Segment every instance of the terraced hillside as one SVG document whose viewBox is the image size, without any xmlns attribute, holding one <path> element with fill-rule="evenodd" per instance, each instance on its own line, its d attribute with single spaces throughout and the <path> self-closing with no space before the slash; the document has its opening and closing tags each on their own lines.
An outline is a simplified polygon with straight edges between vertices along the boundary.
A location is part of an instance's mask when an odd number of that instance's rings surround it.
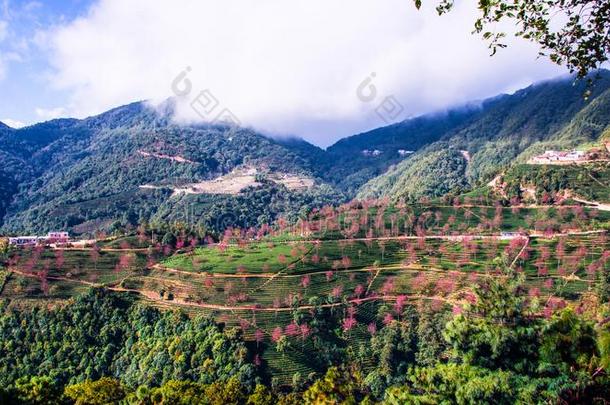
<svg viewBox="0 0 610 405">
<path fill-rule="evenodd" d="M 484 279 L 505 277 L 500 262 L 524 275 L 531 301 L 536 302 L 540 317 L 566 306 L 586 306 L 607 282 L 610 269 L 610 240 L 607 234 L 610 213 L 578 206 L 531 208 L 488 205 L 483 201 L 469 201 L 469 204 L 399 206 L 382 203 L 359 203 L 316 211 L 305 221 L 289 226 L 281 222 L 269 231 L 252 239 L 245 231 L 228 231 L 219 243 L 175 250 L 151 242 L 145 236 L 99 241 L 94 248 L 36 249 L 17 250 L 11 253 L 0 298 L 9 300 L 9 306 L 61 305 L 89 288 L 96 287 L 138 297 L 143 303 L 164 309 L 178 309 L 191 314 L 204 314 L 242 330 L 258 366 L 278 385 L 292 384 L 296 374 L 305 380 L 309 374 L 323 371 L 347 352 L 361 360 L 365 370 L 377 362 L 367 349 L 376 333 L 394 321 L 407 322 L 414 306 L 439 316 L 447 310 L 457 311 L 471 299 L 473 289 Z"/>
</svg>

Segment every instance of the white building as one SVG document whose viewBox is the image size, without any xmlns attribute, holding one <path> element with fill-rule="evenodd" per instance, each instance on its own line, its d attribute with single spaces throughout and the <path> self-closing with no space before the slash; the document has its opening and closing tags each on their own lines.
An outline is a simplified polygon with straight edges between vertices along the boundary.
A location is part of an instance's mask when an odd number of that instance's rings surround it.
<svg viewBox="0 0 610 405">
<path fill-rule="evenodd" d="M 28 246 L 43 245 L 51 243 L 67 243 L 69 240 L 69 232 L 50 232 L 45 236 L 25 236 L 9 237 L 9 244 L 16 246 Z"/>
<path fill-rule="evenodd" d="M 555 162 L 575 162 L 587 159 L 586 158 L 586 153 L 582 151 L 573 150 L 569 152 L 564 152 L 552 150 L 546 150 L 542 155 L 536 156 L 531 159 L 531 163 L 545 164 Z"/>
<path fill-rule="evenodd" d="M 45 238 L 49 241 L 62 241 L 67 242 L 69 238 L 69 233 L 67 232 L 49 232 Z"/>
<path fill-rule="evenodd" d="M 9 239 L 9 243 L 10 245 L 19 246 L 33 246 L 38 244 L 42 242 L 46 242 L 46 238 L 45 237 L 33 236 L 19 236 L 17 237 L 10 237 Z"/>
<path fill-rule="evenodd" d="M 366 149 L 361 151 L 364 156 L 372 156 L 377 157 L 375 156 L 380 156 L 383 152 L 380 150 L 374 149 L 376 150 L 370 150 Z"/>
</svg>

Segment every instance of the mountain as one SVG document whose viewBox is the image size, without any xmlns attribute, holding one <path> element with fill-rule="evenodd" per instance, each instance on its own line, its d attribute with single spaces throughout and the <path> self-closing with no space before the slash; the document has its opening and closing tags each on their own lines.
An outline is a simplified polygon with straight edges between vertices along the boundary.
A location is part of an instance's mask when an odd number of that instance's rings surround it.
<svg viewBox="0 0 610 405">
<path fill-rule="evenodd" d="M 475 119 L 481 110 L 475 105 L 449 111 L 426 115 L 342 139 L 327 149 L 328 157 L 332 167 L 330 179 L 341 188 L 353 193 L 357 192 L 360 187 L 370 179 L 383 173 L 392 165 L 397 163 L 427 145 L 438 140 L 447 133 L 461 127 Z"/>
<path fill-rule="evenodd" d="M 451 191 L 459 192 L 483 185 L 514 163 L 525 163 L 528 158 L 547 149 L 570 149 L 580 145 L 598 140 L 610 123 L 610 71 L 600 71 L 590 95 L 586 100 L 587 81 L 574 82 L 570 77 L 536 84 L 510 95 L 503 95 L 483 102 L 479 111 L 467 120 L 443 133 L 438 139 L 428 144 L 381 175 L 371 180 L 359 190 L 358 198 L 382 197 L 416 199 L 422 196 L 440 196 Z"/>
<path fill-rule="evenodd" d="M 0 167 L 0 219 L 4 216 L 12 195 L 14 194 L 16 185 L 11 174 L 16 171 L 19 165 L 18 161 L 13 150 L 6 149 L 6 151 L 0 148 L 0 163 L 3 163 Z M 0 143 L 3 143 L 9 137 L 13 130 L 12 128 L 0 122 Z"/>
<path fill-rule="evenodd" d="M 211 213 L 228 209 L 245 224 L 252 224 L 260 215 L 269 220 L 288 209 L 298 211 L 301 205 L 325 203 L 324 197 L 334 202 L 342 198 L 319 177 L 318 166 L 308 157 L 316 148 L 290 147 L 248 129 L 214 125 L 181 126 L 171 122 L 171 104 L 168 111 L 155 110 L 142 103 L 133 103 L 84 120 L 55 120 L 6 133 L 0 140 L 0 156 L 5 169 L 2 183 L 8 185 L 3 200 L 5 214 L 3 228 L 7 232 L 37 232 L 55 229 L 69 229 L 75 232 L 91 232 L 100 228 L 108 228 L 118 220 L 122 225 L 157 220 L 191 221 L 195 211 Z M 248 202 L 237 193 L 202 194 L 188 187 L 218 178 L 223 179 L 227 187 L 242 180 L 245 193 L 248 185 L 261 186 Z M 288 194 L 278 192 L 299 180 L 317 184 Z M 255 175 L 234 175 L 230 178 L 221 178 L 243 168 L 257 171 Z M 210 229 L 215 227 L 217 219 L 208 217 L 200 225 Z M 249 202 L 258 201 L 256 209 Z"/>
<path fill-rule="evenodd" d="M 172 99 L 154 109 L 144 102 L 132 103 L 83 120 L 59 119 L 19 129 L 0 126 L 0 231 L 7 233 L 40 232 L 56 229 L 88 234 L 98 230 L 111 230 L 144 222 L 180 222 L 218 232 L 229 225 L 249 226 L 265 223 L 281 215 L 294 218 L 315 207 L 344 202 L 353 197 L 368 198 L 416 199 L 422 196 L 440 196 L 450 192 L 463 192 L 482 186 L 514 164 L 523 164 L 532 156 L 546 149 L 566 149 L 597 141 L 604 132 L 610 133 L 610 71 L 600 71 L 591 95 L 585 101 L 586 83 L 566 78 L 539 83 L 510 95 L 503 95 L 443 112 L 418 117 L 343 139 L 324 151 L 299 138 L 272 139 L 251 129 L 208 124 L 180 125 L 172 121 L 173 107 Z"/>
</svg>

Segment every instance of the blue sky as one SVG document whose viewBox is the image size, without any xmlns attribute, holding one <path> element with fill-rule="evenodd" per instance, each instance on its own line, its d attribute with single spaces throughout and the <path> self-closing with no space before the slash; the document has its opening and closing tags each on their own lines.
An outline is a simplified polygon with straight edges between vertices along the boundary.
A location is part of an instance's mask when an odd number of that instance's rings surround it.
<svg viewBox="0 0 610 405">
<path fill-rule="evenodd" d="M 3 0 L 1 4 L 0 23 L 2 30 L 0 45 L 0 112 L 0 120 L 6 120 L 15 123 L 32 123 L 49 118 L 44 112 L 60 108 L 68 100 L 68 92 L 53 88 L 47 76 L 53 71 L 49 61 L 49 55 L 43 44 L 45 34 L 51 27 L 68 23 L 78 16 L 86 12 L 91 2 L 86 0 L 50 1 L 46 2 L 13 0 Z"/>
<path fill-rule="evenodd" d="M 149 100 L 152 106 L 175 94 L 172 84 L 183 71 L 192 91 L 179 97 L 176 121 L 188 123 L 229 115 L 242 124 L 271 135 L 297 135 L 323 147 L 337 139 L 421 114 L 512 91 L 541 80 L 564 74 L 564 70 L 537 56 L 537 47 L 522 40 L 509 39 L 509 47 L 491 58 L 485 43 L 471 32 L 476 13 L 473 1 L 458 1 L 449 16 L 437 17 L 433 2 L 424 3 L 423 10 L 416 11 L 411 0 L 171 0 L 98 0 L 30 1 L 0 0 L 0 119 L 10 125 L 30 124 L 58 117 L 86 117 L 132 101 Z M 192 106 L 206 93 L 217 108 L 207 116 Z"/>
</svg>

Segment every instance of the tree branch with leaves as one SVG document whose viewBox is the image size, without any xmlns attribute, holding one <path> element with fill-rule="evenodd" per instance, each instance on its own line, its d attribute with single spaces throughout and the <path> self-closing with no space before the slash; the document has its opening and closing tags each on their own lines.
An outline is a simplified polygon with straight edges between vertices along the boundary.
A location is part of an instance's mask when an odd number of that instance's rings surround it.
<svg viewBox="0 0 610 405">
<path fill-rule="evenodd" d="M 496 30 L 498 24 L 511 21 L 516 27 L 515 36 L 534 42 L 540 47 L 539 54 L 559 65 L 564 65 L 572 73 L 576 73 L 578 77 L 584 77 L 607 61 L 610 53 L 610 0 L 479 0 L 477 4 L 479 14 L 474 24 L 474 33 L 479 34 L 487 41 L 493 55 L 501 48 L 505 48 L 506 32 Z M 452 11 L 455 0 L 440 0 L 436 8 L 440 16 Z M 419 10 L 423 0 L 414 0 L 415 5 Z"/>
</svg>

